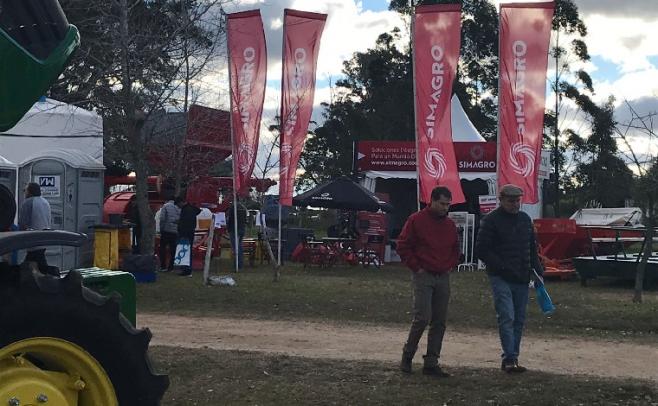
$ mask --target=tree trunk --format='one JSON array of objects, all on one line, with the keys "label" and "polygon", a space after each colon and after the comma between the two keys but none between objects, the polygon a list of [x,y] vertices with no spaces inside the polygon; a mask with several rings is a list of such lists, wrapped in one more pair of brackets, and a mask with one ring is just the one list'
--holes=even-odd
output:
[{"label": "tree trunk", "polygon": [[148,196],[148,170],[145,162],[141,161],[134,163],[134,167],[136,176],[136,189],[137,201],[142,228],[141,237],[139,241],[140,253],[144,255],[153,255],[154,251],[155,229],[155,222],[154,215],[149,205]]},{"label": "tree trunk", "polygon": [[636,272],[635,287],[633,301],[635,303],[641,303],[642,301],[643,286],[645,273],[648,260],[652,253],[653,249],[654,225],[653,198],[649,197],[648,202],[647,217],[647,221],[645,235],[645,243],[643,252],[641,254],[641,260],[637,268]]},{"label": "tree trunk", "polygon": [[272,264],[274,273],[273,280],[274,282],[278,282],[280,278],[280,271],[277,260],[274,255],[269,239],[269,233],[268,229],[266,225],[261,225],[262,244],[265,246],[269,259],[270,264]]},{"label": "tree trunk", "polygon": [[273,280],[274,282],[278,282],[280,279],[280,270],[277,259],[275,258],[271,245],[269,241],[269,237],[264,237],[264,244],[267,250],[268,255],[270,263],[273,265],[273,269],[274,273]]}]

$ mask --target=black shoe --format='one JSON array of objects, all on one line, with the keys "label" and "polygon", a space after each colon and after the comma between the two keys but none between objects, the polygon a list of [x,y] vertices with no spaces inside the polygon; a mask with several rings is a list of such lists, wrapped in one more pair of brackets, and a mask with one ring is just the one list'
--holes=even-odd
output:
[{"label": "black shoe", "polygon": [[438,366],[428,367],[424,367],[422,371],[424,375],[434,376],[442,378],[446,378],[451,376],[450,374],[444,371],[437,365]]},{"label": "black shoe", "polygon": [[190,271],[182,271],[178,273],[179,276],[188,277],[192,277],[192,272]]},{"label": "black shoe", "polygon": [[412,357],[409,357],[403,354],[402,359],[400,365],[400,370],[405,373],[412,373]]},{"label": "black shoe", "polygon": [[502,370],[507,373],[521,373],[527,371],[527,368],[523,367],[519,365],[517,360],[503,360],[501,366],[501,370]]},{"label": "black shoe", "polygon": [[524,367],[519,365],[518,363],[519,362],[515,360],[513,363],[512,372],[515,373],[522,373],[527,371],[527,368]]}]

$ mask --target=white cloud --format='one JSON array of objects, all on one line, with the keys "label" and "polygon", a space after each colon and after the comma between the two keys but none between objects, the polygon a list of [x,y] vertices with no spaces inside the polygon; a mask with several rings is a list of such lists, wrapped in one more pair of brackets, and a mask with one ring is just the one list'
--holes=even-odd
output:
[{"label": "white cloud", "polygon": [[658,55],[658,35],[655,29],[657,21],[648,21],[638,18],[611,17],[600,15],[593,15],[584,19],[588,29],[586,40],[590,54],[594,56],[598,56],[619,66],[620,72],[625,73],[648,69],[652,67],[649,57]]},{"label": "white cloud", "polygon": [[658,98],[658,69],[655,67],[649,67],[648,69],[631,72],[619,77],[594,83],[595,89],[597,93],[601,98],[605,98],[609,95],[615,95],[617,105],[621,104],[624,100],[633,100],[648,97]]}]

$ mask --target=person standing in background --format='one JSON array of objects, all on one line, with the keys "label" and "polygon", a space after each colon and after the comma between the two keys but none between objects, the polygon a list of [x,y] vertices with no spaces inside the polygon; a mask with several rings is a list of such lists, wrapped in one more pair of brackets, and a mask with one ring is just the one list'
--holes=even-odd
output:
[{"label": "person standing in background", "polygon": [[[179,243],[188,243],[191,249],[194,242],[194,238],[197,222],[197,217],[201,212],[202,210],[192,205],[185,200],[180,203],[180,216],[178,224],[178,239]],[[179,273],[180,276],[192,276],[191,262],[190,265],[183,265],[181,270]]]},{"label": "person standing in background", "polygon": [[[36,183],[29,183],[24,190],[25,196],[25,200],[21,206],[18,220],[19,230],[44,230],[51,228],[51,208],[49,202],[41,196],[41,187]],[[36,247],[26,253],[25,262],[34,262],[37,264],[39,271],[45,274],[52,273],[48,265],[45,254],[46,248]],[[58,271],[53,273],[58,275]]]},{"label": "person standing in background", "polygon": [[139,241],[141,237],[141,233],[142,231],[140,215],[136,195],[133,195],[130,199],[127,210],[126,218],[129,222],[133,224],[132,235],[132,254],[139,254],[140,252]]},{"label": "person standing in background", "polygon": [[180,216],[180,209],[179,204],[184,200],[180,197],[176,197],[173,201],[171,200],[164,204],[160,212],[159,224],[160,230],[160,241],[159,254],[161,267],[160,272],[167,272],[173,270],[178,236],[178,224]]}]

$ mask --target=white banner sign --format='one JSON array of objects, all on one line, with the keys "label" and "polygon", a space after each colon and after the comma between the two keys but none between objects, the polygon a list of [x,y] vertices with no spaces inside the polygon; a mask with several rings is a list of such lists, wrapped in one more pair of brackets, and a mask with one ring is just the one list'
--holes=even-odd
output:
[{"label": "white banner sign", "polygon": [[40,186],[41,190],[41,195],[44,197],[60,197],[60,175],[39,175],[34,177],[34,182]]}]

